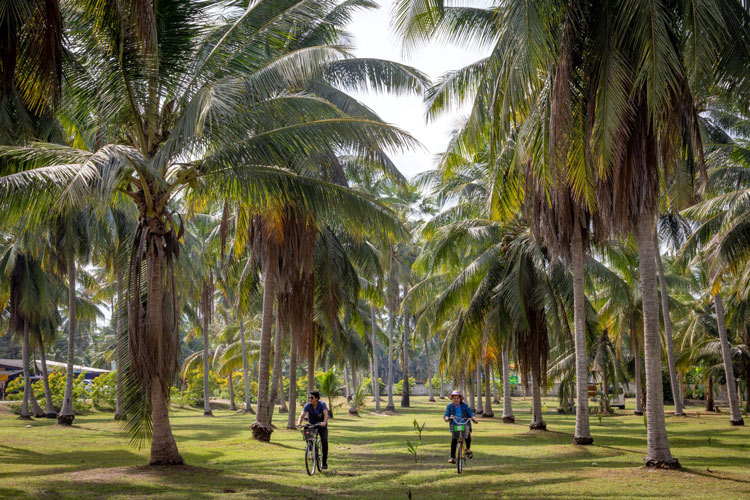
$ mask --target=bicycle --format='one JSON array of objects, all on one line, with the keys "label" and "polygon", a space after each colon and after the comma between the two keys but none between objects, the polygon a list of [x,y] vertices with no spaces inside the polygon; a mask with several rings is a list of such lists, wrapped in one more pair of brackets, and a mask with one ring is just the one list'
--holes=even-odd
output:
[{"label": "bicycle", "polygon": [[318,470],[322,470],[321,464],[322,460],[320,439],[318,433],[319,424],[306,424],[305,426],[296,426],[302,429],[303,438],[306,440],[305,459],[305,464],[308,475],[313,475]]},{"label": "bicycle", "polygon": [[461,419],[460,423],[454,415],[449,418],[454,421],[453,433],[457,438],[456,461],[457,469],[457,473],[461,474],[466,463],[466,458],[464,442],[465,438],[468,437],[470,431],[466,424],[472,419]]}]

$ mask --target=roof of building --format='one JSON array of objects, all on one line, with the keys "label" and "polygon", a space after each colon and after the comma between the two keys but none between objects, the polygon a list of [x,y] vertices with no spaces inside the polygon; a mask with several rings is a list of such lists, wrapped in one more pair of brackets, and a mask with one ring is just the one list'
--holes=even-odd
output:
[{"label": "roof of building", "polygon": [[[22,360],[12,359],[0,359],[0,368],[10,368],[23,369],[23,364]],[[110,370],[96,368],[77,365],[73,365],[74,372],[106,373],[110,373]],[[51,361],[46,362],[48,368],[53,369],[65,369],[67,365],[66,363]],[[41,369],[41,361],[37,360],[36,363],[38,368]]]}]

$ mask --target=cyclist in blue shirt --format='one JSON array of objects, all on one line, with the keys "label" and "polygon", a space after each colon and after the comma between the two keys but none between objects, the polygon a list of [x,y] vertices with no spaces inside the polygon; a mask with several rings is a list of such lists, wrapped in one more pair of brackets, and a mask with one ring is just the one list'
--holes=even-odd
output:
[{"label": "cyclist in blue shirt", "polygon": [[322,469],[327,469],[328,443],[328,438],[327,425],[329,414],[326,404],[320,400],[320,395],[318,391],[313,391],[309,393],[308,402],[304,407],[298,421],[298,426],[302,425],[303,420],[307,417],[309,424],[320,424],[318,431],[322,446]]},{"label": "cyclist in blue shirt", "polygon": [[463,400],[462,394],[458,391],[453,391],[450,396],[452,401],[446,408],[444,416],[444,420],[450,423],[450,428],[452,436],[451,447],[451,457],[448,463],[455,463],[457,443],[457,438],[453,432],[455,421],[450,417],[454,417],[462,421],[466,421],[469,429],[469,435],[465,438],[466,448],[466,454],[467,458],[472,458],[471,445],[471,421],[478,423],[472,410]]}]

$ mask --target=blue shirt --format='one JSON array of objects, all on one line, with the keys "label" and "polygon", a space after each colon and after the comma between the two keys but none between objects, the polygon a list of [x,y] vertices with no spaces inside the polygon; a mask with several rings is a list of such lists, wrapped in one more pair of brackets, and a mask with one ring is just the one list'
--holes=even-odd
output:
[{"label": "blue shirt", "polygon": [[[449,417],[453,416],[459,419],[459,421],[463,421],[465,418],[470,432],[471,430],[471,422],[467,420],[474,417],[474,414],[469,406],[465,402],[461,402],[458,406],[452,403],[448,404],[445,412],[444,417]],[[451,419],[449,422],[451,431],[453,431],[455,421]]]},{"label": "blue shirt", "polygon": [[309,401],[304,407],[302,411],[307,413],[309,423],[312,424],[322,423],[324,420],[324,411],[327,410],[326,404],[322,401],[319,400],[315,408]]}]

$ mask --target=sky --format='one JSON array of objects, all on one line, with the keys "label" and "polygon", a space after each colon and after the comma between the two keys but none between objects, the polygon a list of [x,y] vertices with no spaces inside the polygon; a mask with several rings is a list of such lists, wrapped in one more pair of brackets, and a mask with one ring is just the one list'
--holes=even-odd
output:
[{"label": "sky", "polygon": [[[484,56],[485,55],[475,50],[464,50],[453,46],[433,44],[420,50],[408,58],[404,57],[399,43],[390,26],[392,0],[378,0],[381,9],[357,13],[347,30],[354,36],[355,56],[387,59],[413,66],[425,73],[433,80],[449,70],[460,68]],[[396,96],[373,93],[357,93],[356,96],[379,115],[383,120],[407,131],[420,141],[425,149],[390,155],[399,169],[408,179],[417,173],[434,168],[436,156],[444,150],[460,115],[443,116],[426,124],[423,102],[421,96]]]}]

